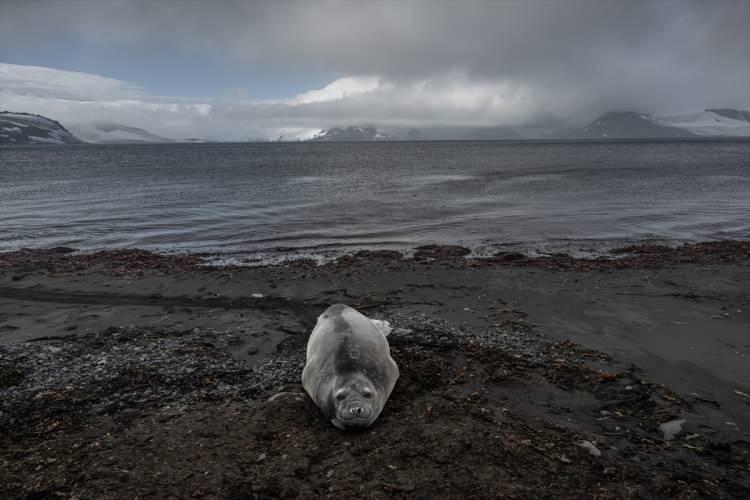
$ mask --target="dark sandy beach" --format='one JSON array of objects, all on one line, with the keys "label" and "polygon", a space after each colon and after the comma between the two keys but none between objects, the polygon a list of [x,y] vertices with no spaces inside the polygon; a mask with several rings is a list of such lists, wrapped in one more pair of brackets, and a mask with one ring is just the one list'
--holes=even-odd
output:
[{"label": "dark sandy beach", "polygon": [[[679,497],[746,498],[750,495],[750,242],[727,241],[670,248],[648,246],[625,248],[613,259],[579,260],[563,255],[532,259],[512,252],[485,259],[469,259],[461,247],[424,247],[410,260],[390,252],[359,253],[319,267],[305,260],[267,268],[205,267],[196,256],[166,256],[131,250],[79,255],[62,248],[0,254],[0,498],[249,498],[298,497],[425,498],[511,497],[583,498]],[[379,421],[366,432],[343,433],[322,419],[299,385],[307,335],[324,308],[340,301],[393,324],[390,345],[402,375]]]}]

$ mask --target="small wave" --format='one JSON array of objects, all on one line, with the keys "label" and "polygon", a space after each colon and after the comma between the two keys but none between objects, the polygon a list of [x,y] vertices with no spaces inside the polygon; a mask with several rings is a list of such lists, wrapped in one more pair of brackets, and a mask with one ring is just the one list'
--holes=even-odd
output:
[{"label": "small wave", "polygon": [[567,175],[561,174],[535,174],[533,175],[526,175],[518,176],[503,180],[498,181],[500,182],[510,184],[520,184],[540,182],[558,181],[567,177]]},{"label": "small wave", "polygon": [[327,182],[336,178],[329,176],[296,176],[288,179],[288,182],[294,184],[316,183],[323,182]]},{"label": "small wave", "polygon": [[708,181],[721,182],[750,182],[750,176],[732,175],[712,175],[708,177]]},{"label": "small wave", "polygon": [[469,175],[451,174],[435,174],[431,175],[418,176],[410,178],[409,181],[421,184],[441,183],[446,182],[453,182],[473,180],[477,177]]},{"label": "small wave", "polygon": [[564,254],[578,259],[619,258],[625,255],[614,251],[633,245],[654,245],[674,247],[687,243],[694,243],[706,240],[699,238],[669,238],[645,237],[643,238],[566,239],[517,241],[499,243],[495,242],[474,243],[461,241],[455,242],[376,242],[365,244],[323,244],[319,245],[269,248],[256,251],[227,251],[205,252],[202,256],[206,265],[213,266],[232,265],[250,267],[281,264],[301,260],[313,261],[318,265],[326,264],[346,255],[353,255],[360,251],[395,251],[401,254],[403,258],[413,258],[418,246],[429,244],[444,245],[457,244],[470,250],[466,257],[480,259],[490,258],[499,252],[512,252],[535,258]]}]

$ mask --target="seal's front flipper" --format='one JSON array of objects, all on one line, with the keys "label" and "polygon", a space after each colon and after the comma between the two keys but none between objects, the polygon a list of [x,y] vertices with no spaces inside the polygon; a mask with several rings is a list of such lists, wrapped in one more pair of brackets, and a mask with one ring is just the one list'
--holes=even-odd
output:
[{"label": "seal's front flipper", "polygon": [[391,333],[392,329],[389,322],[385,320],[370,319],[371,323],[386,337]]}]

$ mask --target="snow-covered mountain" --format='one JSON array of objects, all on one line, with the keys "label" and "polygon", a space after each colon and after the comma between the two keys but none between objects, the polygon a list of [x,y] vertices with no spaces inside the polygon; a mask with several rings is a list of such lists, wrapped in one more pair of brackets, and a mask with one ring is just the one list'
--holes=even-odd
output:
[{"label": "snow-covered mountain", "polygon": [[750,112],[730,109],[708,109],[703,112],[683,115],[664,117],[653,117],[653,121],[658,124],[682,129],[699,136],[741,136],[746,137],[750,136]]},{"label": "snow-covered mountain", "polygon": [[78,144],[83,142],[67,130],[63,125],[58,122],[42,116],[24,113],[16,113],[4,111],[0,113],[0,145],[45,144]]},{"label": "snow-covered mountain", "polygon": [[750,137],[750,111],[731,109],[708,109],[703,112],[677,116],[659,116],[629,111],[609,111],[582,128],[572,128],[560,123],[549,122],[533,126],[461,127],[439,125],[417,129],[391,129],[386,133],[370,126],[356,126],[324,130],[318,134],[311,133],[315,129],[305,129],[308,135],[298,139],[287,137],[282,140],[344,141],[411,140],[499,140],[592,139],[690,138],[715,137]]},{"label": "snow-covered mountain", "polygon": [[309,139],[310,141],[341,142],[377,141],[384,140],[397,140],[397,138],[386,134],[371,126],[351,126],[344,128],[332,128],[321,132],[317,135]]},{"label": "snow-covered mountain", "polygon": [[659,138],[692,137],[692,133],[683,129],[660,123],[652,115],[634,112],[617,112],[607,112],[582,129],[577,135],[582,138],[613,139],[648,138]]},{"label": "snow-covered mountain", "polygon": [[70,129],[79,137],[87,142],[98,143],[120,144],[133,143],[157,143],[174,142],[173,140],[151,133],[144,129],[112,123],[100,122],[96,123],[71,125]]},{"label": "snow-covered mountain", "polygon": [[324,129],[316,128],[285,128],[277,131],[278,135],[275,141],[284,142],[294,142],[307,141],[319,136],[326,131]]},{"label": "snow-covered mountain", "polygon": [[727,118],[744,121],[750,123],[750,110],[740,110],[729,108],[717,108],[713,109],[706,109],[705,111],[714,113]]},{"label": "snow-covered mountain", "polygon": [[607,112],[574,135],[585,138],[648,138],[695,137],[750,137],[750,111],[731,109],[708,109],[703,112],[673,116],[656,116],[642,113],[630,112]]}]

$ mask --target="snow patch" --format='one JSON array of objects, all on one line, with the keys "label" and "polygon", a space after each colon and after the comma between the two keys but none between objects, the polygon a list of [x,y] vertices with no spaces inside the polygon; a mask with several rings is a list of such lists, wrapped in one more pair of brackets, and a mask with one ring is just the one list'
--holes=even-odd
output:
[{"label": "snow patch", "polygon": [[750,123],[743,121],[725,117],[713,112],[707,111],[702,112],[682,115],[659,117],[653,117],[652,121],[658,125],[674,127],[683,129],[697,135],[708,136],[750,136]]},{"label": "snow patch", "polygon": [[117,124],[103,123],[89,123],[87,124],[79,124],[71,126],[71,130],[75,133],[75,135],[88,142],[99,143],[117,143],[140,142],[171,142],[171,139],[164,138],[151,133],[144,129]]},{"label": "snow patch", "polygon": [[47,138],[35,136],[28,136],[30,137],[28,138],[37,143],[56,144],[66,144],[62,140],[57,137],[47,137]]},{"label": "snow patch", "polygon": [[309,140],[319,136],[325,131],[319,128],[282,128],[276,130],[274,135],[277,137],[276,141],[289,142],[296,142]]}]

